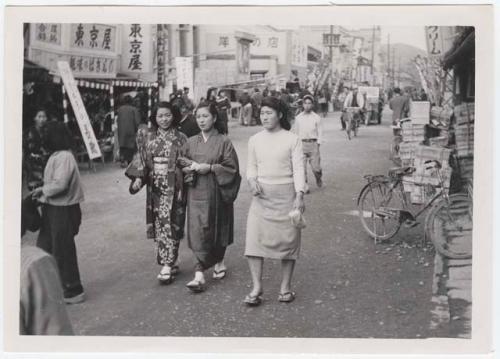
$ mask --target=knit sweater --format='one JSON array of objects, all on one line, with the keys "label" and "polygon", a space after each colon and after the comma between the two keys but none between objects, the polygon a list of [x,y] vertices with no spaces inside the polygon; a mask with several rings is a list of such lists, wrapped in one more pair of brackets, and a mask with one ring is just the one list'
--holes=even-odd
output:
[{"label": "knit sweater", "polygon": [[42,194],[40,202],[56,206],[68,206],[80,203],[84,200],[84,195],[77,163],[73,155],[70,151],[65,150],[54,152],[50,157],[44,171],[44,184],[42,190]]}]

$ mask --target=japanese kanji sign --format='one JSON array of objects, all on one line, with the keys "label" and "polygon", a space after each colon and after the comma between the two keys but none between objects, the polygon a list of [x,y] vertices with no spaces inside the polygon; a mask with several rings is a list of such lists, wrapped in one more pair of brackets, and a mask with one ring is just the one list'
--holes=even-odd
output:
[{"label": "japanese kanji sign", "polygon": [[100,149],[83,102],[71,70],[70,65],[67,61],[58,61],[57,64],[58,69],[71,104],[78,124],[90,159],[94,159],[102,156]]},{"label": "japanese kanji sign", "polygon": [[307,67],[307,47],[304,41],[303,42],[299,33],[293,32],[292,35],[291,61],[291,65],[298,66]]},{"label": "japanese kanji sign", "polygon": [[193,68],[193,57],[176,57],[175,60],[177,79],[177,88],[180,89],[187,87],[191,90],[190,93],[191,95],[193,92],[194,83]]},{"label": "japanese kanji sign", "polygon": [[54,72],[58,70],[57,61],[66,60],[69,64],[73,74],[79,77],[88,77],[111,78],[116,76],[117,68],[117,61],[115,57],[98,56],[91,53],[87,54],[62,54],[57,51],[46,49],[33,48],[30,53],[30,60]]},{"label": "japanese kanji sign", "polygon": [[51,23],[38,23],[34,24],[35,28],[35,33],[34,40],[40,42],[46,43],[54,45],[61,45],[61,24]]},{"label": "japanese kanji sign", "polygon": [[427,49],[429,57],[438,57],[443,55],[443,40],[441,31],[439,26],[428,26],[425,28],[426,36]]},{"label": "japanese kanji sign", "polygon": [[123,72],[134,73],[147,73],[152,71],[152,51],[151,47],[152,43],[151,25],[145,24],[128,24],[123,26],[122,66]]},{"label": "japanese kanji sign", "polygon": [[116,28],[115,26],[100,24],[75,23],[71,24],[70,37],[70,46],[73,48],[102,51],[107,52],[115,52],[116,42]]}]

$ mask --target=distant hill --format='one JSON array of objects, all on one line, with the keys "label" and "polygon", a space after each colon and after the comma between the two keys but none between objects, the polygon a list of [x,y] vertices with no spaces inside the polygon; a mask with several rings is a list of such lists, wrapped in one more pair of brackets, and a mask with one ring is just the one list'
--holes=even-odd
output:
[{"label": "distant hill", "polygon": [[[408,74],[417,81],[419,78],[418,73],[414,64],[413,63],[413,59],[418,55],[423,56],[427,56],[427,52],[416,47],[406,44],[400,43],[391,44],[391,64],[392,62],[392,52],[395,48],[395,71],[398,72],[399,60],[400,57],[401,61],[401,71]],[[387,57],[387,44],[381,46],[381,59],[385,64]]]}]

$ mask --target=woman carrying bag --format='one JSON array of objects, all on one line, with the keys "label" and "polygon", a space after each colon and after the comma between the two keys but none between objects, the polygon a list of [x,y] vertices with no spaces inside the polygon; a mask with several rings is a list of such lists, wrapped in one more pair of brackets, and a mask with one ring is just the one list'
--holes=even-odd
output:
[{"label": "woman carrying bag", "polygon": [[214,266],[213,279],[221,279],[225,277],[227,269],[224,263],[226,248],[233,243],[234,216],[233,205],[238,193],[241,180],[237,154],[229,138],[223,135],[224,124],[220,122],[215,104],[211,102],[202,102],[195,111],[196,120],[201,130],[200,134],[189,138],[183,152],[183,157],[179,159],[178,165],[183,169],[187,186],[187,231],[186,236],[189,247],[196,257],[195,274],[194,279],[186,285],[191,291],[196,293],[204,291],[206,282],[204,271]]}]

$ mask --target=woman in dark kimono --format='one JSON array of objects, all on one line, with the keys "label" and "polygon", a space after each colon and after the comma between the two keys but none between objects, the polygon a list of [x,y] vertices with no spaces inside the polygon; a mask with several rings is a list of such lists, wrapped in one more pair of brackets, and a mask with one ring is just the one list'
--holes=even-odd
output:
[{"label": "woman in dark kimono", "polygon": [[183,156],[179,161],[179,165],[186,175],[185,180],[188,185],[187,204],[187,242],[196,257],[195,276],[193,280],[186,285],[192,292],[202,292],[205,288],[205,282],[204,271],[214,266],[213,279],[224,279],[226,272],[226,267],[223,261],[226,249],[233,241],[233,203],[238,193],[241,180],[237,155],[231,142],[225,135],[221,134],[220,124],[215,105],[210,102],[204,102],[198,106],[195,113],[198,125],[202,132],[195,136],[189,138],[183,152]]},{"label": "woman in dark kimono", "polygon": [[126,172],[127,176],[133,180],[130,190],[131,193],[137,193],[143,185],[147,185],[147,203],[146,210],[147,232],[148,238],[153,238],[156,244],[157,256],[157,263],[163,267],[157,277],[161,284],[169,284],[173,281],[177,269],[175,265],[177,260],[180,241],[183,236],[185,213],[185,198],[183,190],[183,173],[176,165],[181,149],[186,143],[186,136],[178,131],[177,127],[180,117],[178,111],[167,102],[159,102],[157,111],[156,118],[157,131],[147,133],[147,129],[141,128],[138,132],[138,151]]},{"label": "woman in dark kimono", "polygon": [[43,109],[37,109],[33,126],[29,128],[23,142],[23,151],[24,159],[23,168],[25,173],[27,185],[29,190],[37,188],[43,185],[43,179],[44,169],[50,154],[44,147],[43,142],[42,144],[43,131],[48,120],[47,112]]}]

